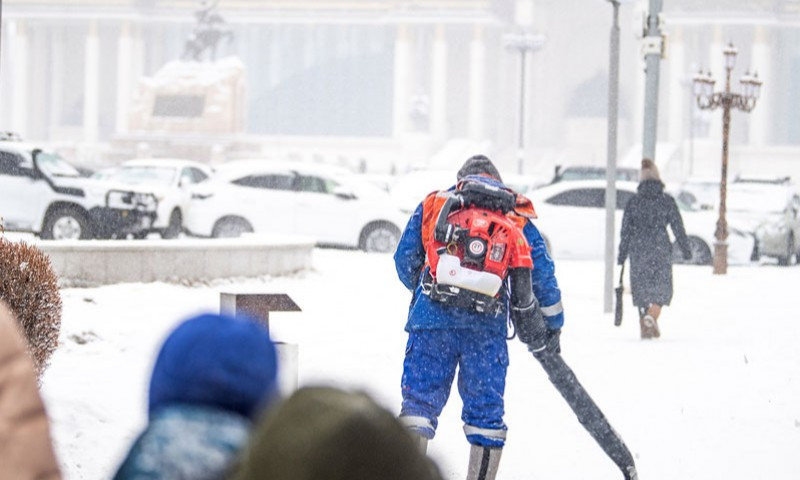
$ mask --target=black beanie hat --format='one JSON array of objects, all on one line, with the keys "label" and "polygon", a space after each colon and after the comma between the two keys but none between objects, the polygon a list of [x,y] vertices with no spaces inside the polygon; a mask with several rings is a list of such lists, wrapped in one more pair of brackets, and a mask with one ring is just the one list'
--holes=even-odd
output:
[{"label": "black beanie hat", "polygon": [[457,173],[457,180],[461,180],[468,175],[488,175],[502,182],[502,180],[498,170],[488,157],[484,155],[474,155],[467,160]]}]

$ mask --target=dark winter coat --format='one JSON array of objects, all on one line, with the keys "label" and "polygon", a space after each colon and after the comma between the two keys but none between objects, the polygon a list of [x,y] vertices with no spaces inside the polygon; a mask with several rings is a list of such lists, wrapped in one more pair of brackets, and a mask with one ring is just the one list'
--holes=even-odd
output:
[{"label": "dark winter coat", "polygon": [[674,199],[663,191],[664,185],[660,180],[644,180],[638,185],[637,193],[627,203],[623,216],[618,258],[618,265],[623,263],[630,256],[630,273],[633,302],[636,306],[645,307],[649,304],[669,305],[673,295],[672,274],[672,247],[666,227],[670,227],[684,256],[688,258],[691,254],[690,246],[677,205]]}]

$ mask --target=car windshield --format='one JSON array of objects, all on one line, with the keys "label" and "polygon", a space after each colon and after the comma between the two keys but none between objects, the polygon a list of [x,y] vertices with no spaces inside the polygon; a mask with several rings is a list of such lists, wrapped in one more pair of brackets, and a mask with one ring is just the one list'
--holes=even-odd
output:
[{"label": "car windshield", "polygon": [[144,184],[151,185],[160,185],[164,186],[172,184],[177,174],[177,170],[173,168],[154,166],[127,166],[103,176],[109,179],[127,184],[136,185]]},{"label": "car windshield", "polygon": [[781,213],[786,209],[787,203],[786,196],[783,191],[777,191],[770,189],[749,189],[747,190],[729,190],[727,201],[727,210],[735,212],[743,212],[758,213],[777,214]]},{"label": "car windshield", "polygon": [[41,152],[36,157],[37,166],[47,175],[53,177],[79,177],[80,175],[79,171],[57,154]]}]

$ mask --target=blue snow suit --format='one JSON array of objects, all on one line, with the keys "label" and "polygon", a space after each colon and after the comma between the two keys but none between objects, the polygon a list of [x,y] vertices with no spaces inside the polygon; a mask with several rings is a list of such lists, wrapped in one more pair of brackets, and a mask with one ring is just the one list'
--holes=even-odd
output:
[{"label": "blue snow suit", "polygon": [[[507,427],[503,421],[505,380],[508,363],[507,336],[509,294],[506,288],[501,295],[505,308],[499,314],[481,313],[439,303],[422,293],[421,281],[426,258],[422,237],[423,203],[416,209],[405,228],[394,256],[395,266],[401,282],[413,293],[405,330],[409,332],[401,384],[403,400],[400,419],[405,426],[428,439],[434,438],[439,416],[446,402],[458,367],[458,390],[463,402],[462,419],[468,442],[475,445],[500,447],[504,445]],[[545,243],[537,228],[529,221],[522,231],[532,249],[531,254],[534,266],[532,273],[532,287],[549,327],[553,329],[561,328],[564,320],[560,292],[554,273],[554,264],[546,250]],[[486,176],[468,176],[467,179],[480,181],[495,186],[504,187],[502,183]]]}]

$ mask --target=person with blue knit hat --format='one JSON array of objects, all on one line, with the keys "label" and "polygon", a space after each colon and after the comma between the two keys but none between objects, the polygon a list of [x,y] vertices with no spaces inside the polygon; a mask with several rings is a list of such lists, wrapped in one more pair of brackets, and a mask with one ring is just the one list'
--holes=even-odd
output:
[{"label": "person with blue knit hat", "polygon": [[253,422],[277,397],[277,359],[275,347],[265,327],[248,318],[211,314],[203,314],[184,321],[167,337],[158,354],[151,377],[148,400],[148,425],[134,443],[114,478],[118,480],[152,479],[189,480],[211,480],[224,478],[233,460],[246,444]]}]

